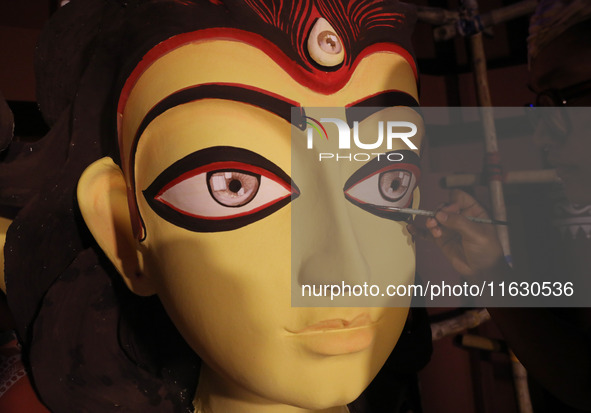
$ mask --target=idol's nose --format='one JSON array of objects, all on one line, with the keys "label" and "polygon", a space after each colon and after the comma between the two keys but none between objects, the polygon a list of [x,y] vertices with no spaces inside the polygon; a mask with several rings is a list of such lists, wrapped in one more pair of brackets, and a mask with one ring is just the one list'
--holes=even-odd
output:
[{"label": "idol's nose", "polygon": [[370,268],[363,255],[359,237],[353,224],[351,212],[354,207],[344,197],[339,169],[326,168],[308,184],[292,210],[292,259],[299,286],[306,285],[347,284],[361,284],[369,279]]}]

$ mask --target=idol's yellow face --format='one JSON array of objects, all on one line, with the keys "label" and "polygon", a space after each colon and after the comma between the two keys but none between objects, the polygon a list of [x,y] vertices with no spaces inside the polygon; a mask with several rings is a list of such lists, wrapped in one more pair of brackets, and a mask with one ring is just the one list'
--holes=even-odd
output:
[{"label": "idol's yellow face", "polygon": [[[359,163],[340,164],[340,186],[323,187],[322,170],[310,165],[310,172],[292,186],[292,127],[279,108],[283,105],[343,107],[388,90],[399,90],[417,98],[415,76],[408,62],[395,52],[379,52],[363,57],[348,82],[333,94],[320,93],[297,82],[267,55],[249,44],[231,40],[215,40],[184,44],[161,56],[142,73],[129,95],[121,117],[121,153],[123,168],[143,226],[139,246],[144,276],[152,279],[163,305],[184,337],[219,379],[261,400],[310,408],[322,408],[348,403],[357,397],[375,376],[397,341],[406,319],[408,308],[296,307],[291,306],[292,270],[314,278],[314,271],[323,271],[317,256],[320,250],[344,259],[339,271],[349,278],[361,279],[372,272],[391,272],[392,283],[408,282],[414,278],[414,247],[402,223],[378,218],[347,201],[343,195],[343,182],[361,167]],[[322,202],[312,228],[308,247],[298,249],[299,257],[292,257],[292,206],[298,202]],[[167,97],[201,86],[199,98],[186,100]],[[377,246],[370,243],[373,237],[390,240]],[[420,135],[412,141],[420,148]],[[397,141],[395,149],[408,149]],[[158,102],[168,102],[155,112]],[[261,96],[273,97],[268,104]],[[224,93],[235,93],[235,100]],[[326,234],[336,234],[338,241]]]}]

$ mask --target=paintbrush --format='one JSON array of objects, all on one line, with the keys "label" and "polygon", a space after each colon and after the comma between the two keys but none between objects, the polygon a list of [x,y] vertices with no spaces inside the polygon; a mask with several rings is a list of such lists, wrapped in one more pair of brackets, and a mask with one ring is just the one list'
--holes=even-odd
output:
[{"label": "paintbrush", "polygon": [[[404,208],[394,207],[378,205],[372,205],[377,208],[384,209],[401,213],[406,214],[419,215],[431,217],[435,217],[436,211],[420,210],[422,209]],[[501,221],[492,219],[482,218],[470,216],[463,216],[467,219],[473,222],[480,223],[500,225],[508,225],[507,221]]]}]

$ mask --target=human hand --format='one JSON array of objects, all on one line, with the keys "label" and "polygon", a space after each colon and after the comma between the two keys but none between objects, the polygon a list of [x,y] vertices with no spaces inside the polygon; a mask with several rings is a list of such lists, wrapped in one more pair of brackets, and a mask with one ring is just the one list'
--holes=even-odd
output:
[{"label": "human hand", "polygon": [[420,228],[412,224],[408,224],[408,230],[412,235],[430,239],[436,243],[450,262],[456,271],[465,276],[471,276],[489,271],[496,267],[502,261],[503,253],[494,225],[472,222],[465,217],[470,216],[482,218],[489,218],[483,207],[471,196],[460,190],[452,190],[450,194],[450,202],[438,210],[434,218],[428,218],[425,224],[426,228]]}]

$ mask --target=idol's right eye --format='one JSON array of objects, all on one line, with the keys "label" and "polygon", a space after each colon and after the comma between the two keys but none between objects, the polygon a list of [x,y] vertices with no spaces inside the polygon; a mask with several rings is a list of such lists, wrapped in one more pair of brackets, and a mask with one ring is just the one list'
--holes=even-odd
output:
[{"label": "idol's right eye", "polygon": [[379,190],[380,194],[384,200],[392,202],[397,202],[404,198],[408,193],[412,181],[413,185],[416,181],[412,172],[405,170],[396,170],[398,169],[384,172],[379,175]]},{"label": "idol's right eye", "polygon": [[408,166],[391,165],[368,176],[356,183],[345,192],[345,197],[358,205],[369,206],[374,208],[385,207],[389,207],[408,208],[412,201],[412,193],[416,186],[417,182],[417,171]]},{"label": "idol's right eye", "polygon": [[276,211],[299,195],[297,188],[283,171],[274,164],[257,154],[241,148],[221,147],[213,147],[196,152],[176,162],[164,171],[144,192],[147,202],[156,213],[171,223],[196,232],[206,232],[225,231],[239,228],[263,218]]},{"label": "idol's right eye", "polygon": [[408,215],[402,214],[389,210],[390,207],[401,208],[407,208],[411,206],[413,192],[417,185],[420,177],[419,157],[411,151],[397,151],[373,160],[363,166],[350,177],[344,187],[344,193],[347,200],[370,213],[385,218],[398,221],[407,220]]}]

